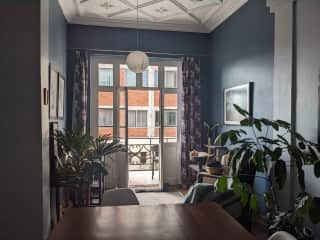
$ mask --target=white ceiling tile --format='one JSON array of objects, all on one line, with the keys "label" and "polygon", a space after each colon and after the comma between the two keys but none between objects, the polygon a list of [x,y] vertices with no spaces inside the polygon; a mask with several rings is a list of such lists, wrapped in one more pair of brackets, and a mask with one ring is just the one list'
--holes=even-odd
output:
[{"label": "white ceiling tile", "polygon": [[160,21],[164,23],[181,24],[195,24],[195,22],[193,18],[187,14],[183,13],[184,14],[176,14],[172,16],[167,18],[167,19],[162,20]]},{"label": "white ceiling tile", "polygon": [[156,19],[159,20],[163,19],[176,14],[180,14],[184,13],[183,11],[170,1],[169,0],[165,0],[165,1],[160,2],[150,5],[143,7],[140,9],[151,15]]},{"label": "white ceiling tile", "polygon": [[[138,0],[138,4],[140,5],[152,2],[154,0]],[[136,6],[137,4],[137,0],[126,0],[131,3],[131,4]]]},{"label": "white ceiling tile", "polygon": [[[123,13],[118,14],[112,17],[113,19],[117,19],[121,20],[121,19],[125,20],[129,20],[136,21],[137,17],[137,12],[134,10],[133,10]],[[149,17],[145,15],[143,14],[145,13],[139,12],[139,21],[149,21]]]},{"label": "white ceiling tile", "polygon": [[201,19],[202,22],[205,22],[212,14],[219,9],[219,5],[214,5],[216,6],[211,6],[210,8],[206,7],[197,8],[192,10],[190,10],[190,12],[200,19]]},{"label": "white ceiling tile", "polygon": [[[88,0],[80,4],[79,8],[85,13],[95,13],[99,15],[103,15],[108,16],[108,15],[116,13],[123,10],[128,9],[128,6],[123,3],[119,0]],[[80,1],[82,0],[77,0]]]},{"label": "white ceiling tile", "polygon": [[210,7],[210,6],[218,4],[218,6],[221,2],[221,0],[175,0],[178,2],[188,9],[188,10],[196,8],[205,7]]}]

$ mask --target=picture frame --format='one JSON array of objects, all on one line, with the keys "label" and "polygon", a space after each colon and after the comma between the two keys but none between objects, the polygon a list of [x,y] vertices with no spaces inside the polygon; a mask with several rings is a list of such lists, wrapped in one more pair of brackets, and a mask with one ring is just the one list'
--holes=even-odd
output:
[{"label": "picture frame", "polygon": [[60,74],[59,73],[58,82],[58,103],[57,105],[58,119],[63,119],[64,117],[64,113],[65,95],[65,81],[62,75]]},{"label": "picture frame", "polygon": [[58,93],[58,74],[50,65],[49,70],[49,93],[49,118],[50,120],[54,120],[57,119],[57,111]]},{"label": "picture frame", "polygon": [[248,82],[250,83],[246,84],[224,89],[224,124],[227,125],[240,125],[240,122],[243,118],[236,110],[233,105],[236,104],[243,109],[249,112],[250,116],[252,116],[253,112],[253,99],[254,83],[252,82]]}]

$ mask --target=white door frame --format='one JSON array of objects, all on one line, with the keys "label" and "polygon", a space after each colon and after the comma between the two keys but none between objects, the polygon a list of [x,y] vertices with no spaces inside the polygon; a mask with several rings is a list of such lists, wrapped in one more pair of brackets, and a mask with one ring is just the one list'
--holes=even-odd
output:
[{"label": "white door frame", "polygon": [[[159,137],[160,147],[160,164],[159,168],[160,172],[160,188],[163,189],[163,163],[162,159],[163,155],[164,133],[164,96],[168,93],[176,93],[178,98],[177,105],[177,126],[176,124],[177,132],[177,146],[180,146],[180,129],[178,120],[181,116],[179,109],[180,96],[179,89],[181,86],[181,59],[169,59],[151,58],[150,65],[153,66],[158,66],[158,87],[143,87],[142,74],[136,74],[136,87],[120,87],[120,64],[125,64],[125,56],[109,55],[94,55],[90,57],[90,134],[95,137],[97,137],[98,121],[98,108],[93,106],[98,106],[98,91],[113,92],[113,136],[119,137],[119,129],[120,129],[118,116],[119,108],[119,95],[120,91],[125,91],[125,99],[126,131],[125,144],[128,145],[128,90],[160,90],[160,133]],[[107,64],[113,64],[113,87],[104,87],[98,86],[98,63]],[[177,84],[177,88],[164,88],[164,70],[165,66],[168,67],[172,66],[178,68]],[[127,184],[128,182],[128,170],[127,173]],[[126,157],[128,160],[128,153]]]}]

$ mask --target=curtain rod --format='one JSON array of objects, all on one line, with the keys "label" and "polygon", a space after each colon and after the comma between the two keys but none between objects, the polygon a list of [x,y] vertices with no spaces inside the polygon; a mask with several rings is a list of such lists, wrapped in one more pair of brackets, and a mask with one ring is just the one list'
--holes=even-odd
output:
[{"label": "curtain rod", "polygon": [[[210,55],[200,54],[192,54],[174,53],[167,53],[161,52],[143,51],[148,54],[161,55],[174,56],[178,57],[189,56],[195,56],[199,57],[204,56],[208,56]],[[132,51],[128,50],[114,50],[100,49],[96,49],[78,48],[70,48],[67,50],[85,50],[93,52],[108,52],[113,53],[111,52],[118,53],[129,53]]]}]

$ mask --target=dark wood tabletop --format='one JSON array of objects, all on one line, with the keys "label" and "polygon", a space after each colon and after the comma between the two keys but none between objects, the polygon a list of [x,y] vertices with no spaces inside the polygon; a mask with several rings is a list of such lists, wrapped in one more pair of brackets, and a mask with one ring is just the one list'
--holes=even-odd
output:
[{"label": "dark wood tabletop", "polygon": [[168,205],[146,206],[133,206],[103,207],[87,208],[69,209],[60,223],[56,226],[51,235],[50,240],[103,240],[107,239],[122,240],[192,240],[212,240],[217,239],[226,240],[230,240],[234,239],[239,240],[254,239],[254,237],[250,234],[218,205],[213,203],[201,203],[193,205],[189,204]]}]

